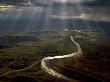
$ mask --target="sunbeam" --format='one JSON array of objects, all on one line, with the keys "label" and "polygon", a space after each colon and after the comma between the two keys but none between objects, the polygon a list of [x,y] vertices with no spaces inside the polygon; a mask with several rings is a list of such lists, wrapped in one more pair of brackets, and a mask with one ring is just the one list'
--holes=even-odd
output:
[{"label": "sunbeam", "polygon": [[[16,9],[18,10],[15,9],[11,12],[15,14],[13,15],[12,19],[9,20],[13,22],[10,22],[12,25],[10,29],[10,31],[11,33],[15,31],[13,30],[17,29],[15,28],[17,23],[20,19],[23,13],[23,10],[21,9]],[[15,12],[17,13],[14,13]],[[12,15],[12,14],[11,13],[11,15]]]},{"label": "sunbeam", "polygon": [[87,14],[86,16],[85,11],[83,7],[83,6],[80,5],[78,0],[76,0],[77,2],[77,4],[76,5],[80,13],[80,14],[79,18],[83,20],[85,20],[82,22],[86,25],[83,25],[87,28],[90,28],[91,30],[91,26],[88,21],[84,21],[86,20]]},{"label": "sunbeam", "polygon": [[[60,16],[64,16],[68,15],[67,10],[68,10],[67,6],[61,6],[60,15]],[[68,29],[68,24],[66,20],[59,20],[62,22],[60,24],[61,28],[66,29]]]},{"label": "sunbeam", "polygon": [[[42,27],[43,29],[41,30],[49,30],[49,28],[51,24],[50,23],[51,21],[49,16],[51,15],[53,8],[53,3],[52,2],[48,2],[48,7],[45,8],[45,10],[44,14],[45,12],[44,17],[42,23]],[[52,27],[52,26],[51,25],[51,27]]]},{"label": "sunbeam", "polygon": [[[17,16],[13,17],[12,16],[14,8],[8,8],[8,10],[4,12],[6,13],[2,15],[4,16],[1,17],[1,22],[0,23],[3,25],[0,25],[4,27],[5,30],[7,27],[5,26],[6,24],[4,23],[7,23],[8,26],[11,26],[11,27],[8,27],[8,32],[9,31],[12,31],[13,25],[15,24],[11,23],[11,19],[15,19],[16,17]],[[7,19],[8,19],[8,20],[7,21]],[[15,22],[15,21],[14,20],[14,22]],[[8,25],[8,24],[9,24],[10,25]]]},{"label": "sunbeam", "polygon": [[[27,24],[27,28],[26,28],[25,32],[31,32],[31,30],[35,31],[33,30],[37,31],[36,30],[35,28],[39,26],[35,25],[38,24],[39,20],[43,17],[40,16],[42,16],[41,11],[42,13],[42,9],[39,7],[33,7],[29,9],[31,10],[30,11],[31,13],[27,16],[29,16],[29,20]],[[30,14],[31,14],[31,15],[30,16]]]},{"label": "sunbeam", "polygon": [[[99,19],[94,19],[96,16],[94,14],[93,9],[88,6],[87,7],[88,13],[92,14],[94,18],[93,17],[93,21],[95,21],[94,24],[95,27],[99,29],[99,30],[104,32],[104,30],[100,27],[102,27],[99,22],[99,21],[103,21]],[[89,25],[94,26],[92,24]]]}]

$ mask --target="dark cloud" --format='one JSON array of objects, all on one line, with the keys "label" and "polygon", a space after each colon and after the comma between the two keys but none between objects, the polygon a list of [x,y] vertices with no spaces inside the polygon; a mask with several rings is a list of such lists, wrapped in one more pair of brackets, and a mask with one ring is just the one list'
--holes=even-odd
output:
[{"label": "dark cloud", "polygon": [[[52,3],[56,5],[57,6],[58,5],[65,4],[70,5],[74,5],[78,3],[79,4],[87,6],[109,6],[110,2],[110,0],[30,0],[32,3],[36,5],[50,5],[50,3]],[[11,4],[9,3],[18,4],[24,2],[25,2],[25,3],[29,1],[29,0],[0,0],[0,3],[4,3]],[[65,2],[65,3],[62,2],[66,1]]]},{"label": "dark cloud", "polygon": [[27,2],[29,0],[0,0],[1,3],[13,2]]},{"label": "dark cloud", "polygon": [[110,0],[96,0],[92,2],[86,2],[82,3],[83,5],[92,6],[109,6],[110,2]]}]

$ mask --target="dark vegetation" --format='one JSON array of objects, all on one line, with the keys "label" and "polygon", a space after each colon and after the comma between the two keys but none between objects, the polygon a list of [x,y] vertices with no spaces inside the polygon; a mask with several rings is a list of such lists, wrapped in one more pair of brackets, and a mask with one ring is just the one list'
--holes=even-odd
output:
[{"label": "dark vegetation", "polygon": [[17,76],[13,79],[13,81],[11,82],[38,82],[33,78],[29,77]]},{"label": "dark vegetation", "polygon": [[33,41],[31,42],[41,41],[39,39],[34,36],[1,36],[0,39],[0,48],[3,48],[8,47],[14,44],[16,44],[20,42],[29,42]]},{"label": "dark vegetation", "polygon": [[76,41],[80,44],[83,51],[83,58],[78,61],[77,62],[77,58],[73,57],[74,58],[66,58],[59,60],[60,59],[56,59],[49,61],[49,66],[53,69],[65,75],[74,79],[79,80],[82,82],[109,82],[110,80],[110,70],[109,72],[110,67],[109,62],[110,64],[110,53],[109,48],[110,50],[110,45],[108,44],[109,42],[109,38],[107,34],[107,36],[100,31],[83,31],[80,33],[76,32],[72,33]]},{"label": "dark vegetation", "polygon": [[[68,36],[69,34],[69,32],[67,31],[37,31],[39,32],[35,32],[26,34],[20,34],[20,35],[16,33],[12,35],[7,35],[9,36],[4,35],[4,36],[2,35],[0,39],[1,39],[1,44],[8,45],[6,44],[11,44],[7,46],[9,47],[4,47],[0,48],[0,73],[2,74],[6,72],[7,71],[21,69],[31,65],[36,62],[38,61],[41,61],[41,59],[47,56],[61,55],[71,53],[74,47],[72,42],[71,41]],[[59,79],[54,78],[50,76],[49,76],[42,71],[41,67],[40,62],[37,65],[30,69],[23,72],[21,72],[13,73],[9,74],[7,78],[11,79],[16,78],[16,76],[25,76],[20,78],[21,82],[26,77],[27,80],[29,75],[29,77],[34,77],[37,82],[49,82],[53,81],[56,82],[57,80],[59,81],[66,82]],[[1,81],[8,82],[7,79],[3,78],[2,79]],[[14,79],[15,80],[16,80],[15,82],[18,80]]]},{"label": "dark vegetation", "polygon": [[82,61],[86,68],[90,70],[91,73],[95,73],[100,76],[102,76],[100,77],[106,80],[104,81],[108,80],[106,81],[110,81],[110,69],[109,71],[110,67],[110,64],[109,66],[110,60],[110,45],[108,44],[109,40],[109,38],[105,38],[103,37],[98,40],[94,42],[96,43],[89,43],[89,46],[85,46],[88,48],[83,48],[84,50],[82,51],[84,51],[86,55],[84,59]]},{"label": "dark vegetation", "polygon": [[[56,70],[60,72],[60,73],[65,75],[73,79],[78,80],[82,82],[102,82],[102,81],[97,79],[98,77],[97,78],[94,76],[89,75],[87,72],[83,72],[82,68],[83,69],[82,67],[84,67],[77,64],[79,63],[73,60],[75,60],[74,57],[72,61],[72,59],[68,59],[71,61],[65,61],[69,58],[64,58],[66,59],[60,60],[60,61],[56,59],[57,60],[54,60],[50,61],[50,65],[55,71],[57,67],[58,69]],[[78,67],[74,67],[77,66],[73,63],[76,63]],[[54,63],[53,67],[52,64],[52,63]]]},{"label": "dark vegetation", "polygon": [[[0,70],[1,74],[2,74],[7,71],[17,69],[21,69],[26,67],[32,64],[37,61],[41,61],[41,59],[47,56],[62,55],[71,53],[77,51],[75,46],[74,45],[71,41],[69,37],[70,35],[74,35],[73,36],[77,42],[81,45],[81,47],[83,50],[83,55],[84,57],[79,61],[77,61],[77,58],[72,58],[57,60],[49,61],[49,66],[56,70],[57,71],[74,79],[84,82],[100,82],[104,81],[105,82],[109,82],[110,74],[109,68],[110,70],[109,62],[110,64],[110,58],[109,54],[110,45],[108,44],[109,40],[108,35],[100,31],[96,30],[91,31],[89,30],[81,30],[81,32],[76,31],[72,30],[64,31],[66,30],[62,30],[56,31],[58,30],[55,31],[41,31],[28,33],[28,34],[24,36],[24,34],[21,35],[17,34],[13,36],[1,36],[2,39],[1,40],[11,43],[12,44],[7,47],[1,48],[0,51]],[[65,81],[53,77],[42,71],[41,67],[40,62],[30,69],[26,70],[22,72],[12,73],[1,79],[3,80],[0,81],[8,82],[14,80],[15,82],[19,81],[17,80],[20,76],[20,78],[19,80],[21,81],[29,79],[34,80],[37,82],[65,82]]]},{"label": "dark vegetation", "polygon": [[110,60],[110,49],[109,40],[110,42],[109,37],[109,35],[102,32],[89,32],[86,37],[88,38],[77,39],[77,40],[81,45],[82,50],[83,48],[83,53],[84,57],[81,61],[81,62],[84,66],[85,69],[83,70],[89,71],[89,73],[94,75],[95,73],[96,77],[102,78],[100,79],[104,80],[104,82],[110,81],[110,72],[109,68],[110,70],[110,64],[109,66]]}]

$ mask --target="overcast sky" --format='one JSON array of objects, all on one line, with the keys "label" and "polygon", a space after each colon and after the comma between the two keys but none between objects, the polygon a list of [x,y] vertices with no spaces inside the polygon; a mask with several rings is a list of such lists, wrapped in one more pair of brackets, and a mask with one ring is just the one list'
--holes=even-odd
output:
[{"label": "overcast sky", "polygon": [[74,4],[83,2],[87,2],[96,1],[94,0],[32,0],[32,2],[41,3],[47,3],[48,4],[50,2],[54,2],[52,3],[56,2],[65,3],[67,2],[68,3],[73,3]]},{"label": "overcast sky", "polygon": [[[78,4],[76,5],[71,6],[69,7],[65,6],[61,5],[63,6],[59,6],[55,5],[57,6],[52,8],[50,7],[51,8],[47,8],[44,6],[38,6],[38,9],[36,4],[36,8],[29,9],[31,8],[16,9],[18,13],[19,12],[25,14],[23,15],[25,18],[28,17],[26,18],[30,17],[33,12],[36,12],[36,14],[39,12],[44,13],[44,12],[49,16],[47,17],[58,19],[73,19],[71,20],[80,19],[86,20],[101,21],[109,21],[110,23],[110,10],[109,12],[110,6],[105,5],[103,6],[98,6],[96,5],[88,7],[90,6],[83,6],[79,4],[78,6]],[[32,0],[35,1],[40,2],[41,4],[48,1],[57,1],[57,2],[61,1],[65,1],[65,0]],[[66,1],[76,3],[78,1],[78,2],[87,1],[93,1],[95,0],[67,0]],[[0,17],[4,16],[2,15],[4,14],[0,13]],[[16,14],[14,15],[9,16],[9,17],[16,16]],[[97,1],[102,1],[104,4],[104,0],[100,0]],[[105,1],[109,1],[107,0],[105,0]],[[26,17],[24,16],[27,15]],[[2,8],[1,10],[3,10]],[[31,9],[31,13],[30,11]]]}]

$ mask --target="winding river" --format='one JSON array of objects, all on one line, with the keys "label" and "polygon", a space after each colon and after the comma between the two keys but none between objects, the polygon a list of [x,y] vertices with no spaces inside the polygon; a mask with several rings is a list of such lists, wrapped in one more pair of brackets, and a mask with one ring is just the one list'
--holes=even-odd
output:
[{"label": "winding river", "polygon": [[[75,81],[76,82],[80,82],[75,80],[74,80],[64,75],[63,75],[52,69],[47,66],[47,62],[45,61],[56,59],[67,58],[71,57],[75,57],[80,58],[82,55],[82,51],[79,44],[74,40],[73,36],[70,36],[72,42],[76,45],[78,50],[77,51],[76,53],[72,53],[67,55],[59,56],[50,57],[46,57],[41,60],[41,68],[46,72],[51,75],[61,79],[67,80],[67,81],[71,82]],[[1,75],[0,76],[0,77],[5,76],[9,74],[23,71],[30,69],[36,65],[39,61],[38,61],[33,64],[23,69],[15,70],[9,71]]]},{"label": "winding river", "polygon": [[77,57],[78,58],[79,56],[79,59],[82,55],[82,51],[80,45],[74,40],[73,36],[70,36],[72,42],[76,45],[78,50],[77,51],[76,53],[72,53],[67,55],[60,56],[48,57],[43,58],[41,62],[41,66],[43,70],[49,74],[58,78],[60,78],[66,80],[70,82],[74,82],[72,81],[79,82],[77,81],[72,79],[64,75],[63,75],[52,69],[47,66],[47,62],[46,61],[55,59],[59,59],[73,57]]}]

